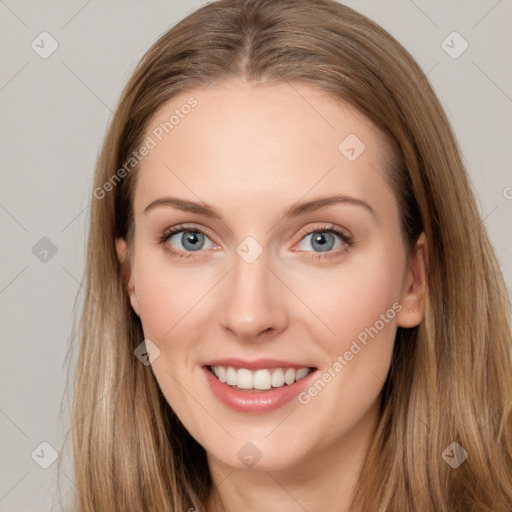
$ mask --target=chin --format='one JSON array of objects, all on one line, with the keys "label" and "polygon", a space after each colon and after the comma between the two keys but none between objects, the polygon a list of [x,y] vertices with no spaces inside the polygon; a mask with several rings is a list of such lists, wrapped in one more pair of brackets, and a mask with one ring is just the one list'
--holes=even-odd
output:
[{"label": "chin", "polygon": [[217,459],[223,464],[232,468],[240,470],[277,472],[295,469],[307,456],[308,451],[304,441],[290,439],[290,436],[285,436],[287,440],[279,439],[272,441],[264,438],[268,433],[268,429],[266,434],[259,436],[260,441],[255,436],[253,441],[247,440],[251,438],[245,434],[243,442],[234,442],[225,445],[219,450],[218,446],[211,450],[207,450],[208,456]]}]

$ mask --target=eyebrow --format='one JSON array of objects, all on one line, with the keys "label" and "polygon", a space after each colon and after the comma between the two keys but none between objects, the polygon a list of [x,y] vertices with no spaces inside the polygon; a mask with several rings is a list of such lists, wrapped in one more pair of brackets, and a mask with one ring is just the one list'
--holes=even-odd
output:
[{"label": "eyebrow", "polygon": [[[325,207],[337,204],[348,204],[362,207],[376,217],[375,210],[366,202],[360,199],[340,194],[329,196],[309,201],[296,203],[285,210],[282,216],[286,219],[300,216],[317,210]],[[155,200],[144,208],[143,213],[146,214],[150,211],[158,207],[168,207],[191,213],[200,214],[215,219],[222,220],[222,216],[214,207],[203,202],[198,202],[171,197],[163,197]]]}]

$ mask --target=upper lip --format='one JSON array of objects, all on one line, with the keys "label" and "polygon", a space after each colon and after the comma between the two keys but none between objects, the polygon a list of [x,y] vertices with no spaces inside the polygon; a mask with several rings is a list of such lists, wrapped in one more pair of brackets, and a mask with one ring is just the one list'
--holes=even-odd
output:
[{"label": "upper lip", "polygon": [[224,358],[222,359],[218,359],[205,362],[203,366],[221,366],[238,368],[251,369],[256,370],[254,369],[287,368],[293,368],[297,369],[304,368],[316,368],[308,363],[298,363],[289,361],[265,358],[261,359],[251,360],[250,361],[237,358]]}]

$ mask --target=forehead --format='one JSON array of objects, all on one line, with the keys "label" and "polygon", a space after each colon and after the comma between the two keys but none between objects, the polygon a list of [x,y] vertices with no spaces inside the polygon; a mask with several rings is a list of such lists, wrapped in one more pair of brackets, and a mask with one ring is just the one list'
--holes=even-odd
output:
[{"label": "forehead", "polygon": [[148,203],[165,194],[208,202],[221,209],[252,204],[260,210],[274,204],[284,205],[305,197],[335,192],[357,196],[363,199],[373,195],[376,202],[392,199],[391,191],[383,178],[389,151],[384,138],[371,122],[352,107],[308,85],[298,84],[257,85],[233,79],[218,86],[179,94],[159,109],[147,125],[144,138],[151,141],[152,148],[140,163],[134,202],[135,213],[141,212]]}]

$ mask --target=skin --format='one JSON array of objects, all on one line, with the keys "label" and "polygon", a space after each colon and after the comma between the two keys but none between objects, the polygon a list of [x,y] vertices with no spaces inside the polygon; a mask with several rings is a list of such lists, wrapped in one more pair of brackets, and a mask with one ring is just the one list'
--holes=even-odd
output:
[{"label": "skin", "polygon": [[[383,137],[369,121],[348,106],[306,85],[254,85],[236,78],[218,86],[177,96],[161,108],[148,125],[146,136],[193,95],[199,104],[142,160],[134,196],[135,234],[133,258],[129,262],[127,287],[133,309],[141,319],[145,335],[162,351],[151,367],[163,393],[187,429],[206,450],[214,487],[208,503],[208,510],[293,511],[349,510],[353,490],[377,422],[379,397],[389,368],[397,326],[411,327],[423,320],[426,243],[422,234],[413,252],[407,253],[401,235],[397,202],[385,178],[388,153]],[[262,414],[244,414],[230,410],[207,388],[201,366],[208,360],[226,357],[282,359],[317,367],[321,375],[347,350],[359,333],[376,322],[396,302],[403,307],[306,406],[294,400],[275,411]],[[205,246],[188,258],[175,258],[156,240],[166,228],[188,222],[206,233]],[[342,194],[367,202],[375,212],[354,204],[335,204],[288,220],[282,213],[293,204],[335,194]],[[144,207],[166,195],[210,204],[220,212],[222,220],[163,206],[144,213]],[[309,234],[327,224],[342,229],[354,239],[350,247],[336,236],[331,258],[313,259],[320,252]],[[348,134],[356,134],[367,149],[352,163],[337,148]],[[247,236],[253,236],[264,252],[253,262],[248,264],[235,250]],[[236,454],[249,441],[261,451],[261,460],[249,470]],[[165,243],[186,254],[180,233]],[[119,261],[128,258],[125,240],[116,240]]]}]

